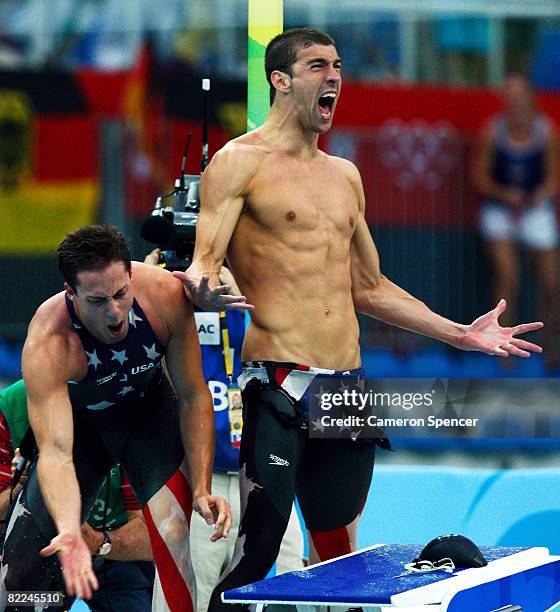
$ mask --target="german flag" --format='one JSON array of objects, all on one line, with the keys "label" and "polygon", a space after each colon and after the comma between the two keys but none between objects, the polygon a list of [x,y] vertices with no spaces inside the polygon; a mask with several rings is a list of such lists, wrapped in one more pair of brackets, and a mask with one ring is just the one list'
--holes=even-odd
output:
[{"label": "german flag", "polygon": [[0,190],[0,255],[39,255],[52,253],[67,232],[95,220],[99,193],[97,173],[97,133],[95,119],[74,77],[70,74],[59,72],[0,72]]}]

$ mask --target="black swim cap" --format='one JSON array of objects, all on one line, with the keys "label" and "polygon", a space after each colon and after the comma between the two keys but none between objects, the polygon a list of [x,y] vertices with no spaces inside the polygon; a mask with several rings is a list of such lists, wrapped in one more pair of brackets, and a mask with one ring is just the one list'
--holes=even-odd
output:
[{"label": "black swim cap", "polygon": [[464,536],[455,534],[441,535],[429,542],[424,548],[415,562],[426,560],[434,563],[444,558],[450,558],[456,567],[461,568],[473,568],[486,566],[487,562],[478,547],[469,539]]}]

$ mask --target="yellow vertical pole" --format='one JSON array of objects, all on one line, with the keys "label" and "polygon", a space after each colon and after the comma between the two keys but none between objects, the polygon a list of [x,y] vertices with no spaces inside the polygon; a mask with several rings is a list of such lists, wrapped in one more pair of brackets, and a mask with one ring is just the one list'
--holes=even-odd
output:
[{"label": "yellow vertical pole", "polygon": [[264,122],[269,109],[269,89],[264,70],[264,59],[266,46],[272,38],[283,31],[283,0],[248,0],[248,87],[247,110],[247,131],[253,130]]}]

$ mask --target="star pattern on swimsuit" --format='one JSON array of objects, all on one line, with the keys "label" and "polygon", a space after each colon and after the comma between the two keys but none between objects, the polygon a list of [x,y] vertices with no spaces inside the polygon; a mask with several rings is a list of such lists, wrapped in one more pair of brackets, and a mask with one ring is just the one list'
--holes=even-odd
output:
[{"label": "star pattern on swimsuit", "polygon": [[77,323],[73,323],[73,325],[74,329],[79,330],[77,329],[82,329],[82,326]]},{"label": "star pattern on swimsuit", "polygon": [[21,516],[30,516],[30,512],[24,505],[21,500],[23,496],[18,496],[14,509],[10,518],[14,521]]},{"label": "star pattern on swimsuit", "polygon": [[366,380],[362,378],[361,378],[354,383],[356,387],[358,387],[363,394],[365,391]]},{"label": "star pattern on swimsuit", "polygon": [[134,387],[128,386],[124,386],[122,390],[117,393],[117,395],[125,396],[128,393],[134,391]]},{"label": "star pattern on swimsuit", "polygon": [[93,366],[95,371],[96,370],[98,366],[102,364],[101,360],[100,360],[97,355],[96,350],[95,348],[92,354],[87,351],[85,351],[88,358],[88,366]]},{"label": "star pattern on swimsuit", "polygon": [[318,393],[314,394],[314,396],[318,401],[320,406],[326,392],[322,385],[321,385]]},{"label": "star pattern on swimsuit", "polygon": [[[338,432],[342,434],[345,430],[348,430],[349,433],[351,433],[351,430],[349,426],[342,424],[340,425],[338,425]],[[342,420],[342,422],[344,422],[344,418],[348,416],[344,411],[341,416]]]},{"label": "star pattern on swimsuit", "polygon": [[317,431],[323,433],[325,432],[325,428],[320,419],[319,418],[313,421],[310,421],[310,425],[313,427],[312,431]]},{"label": "star pattern on swimsuit", "polygon": [[155,361],[160,355],[155,349],[155,343],[153,343],[151,347],[146,347],[144,344],[143,347],[144,349],[148,358]]},{"label": "star pattern on swimsuit", "polygon": [[136,322],[139,321],[143,321],[143,319],[137,315],[136,314],[132,308],[129,312],[129,323],[134,327],[136,327]]},{"label": "star pattern on swimsuit", "polygon": [[125,373],[123,373],[123,376],[120,380],[119,378],[119,382],[124,382],[125,384],[128,380],[128,375]]},{"label": "star pattern on swimsuit", "polygon": [[86,408],[92,410],[102,410],[111,406],[115,404],[112,402],[103,401],[95,404],[87,405]]},{"label": "star pattern on swimsuit", "polygon": [[111,349],[113,356],[110,361],[114,360],[118,361],[120,365],[124,365],[122,364],[129,359],[126,356],[126,348],[122,351],[116,351],[112,349]]}]

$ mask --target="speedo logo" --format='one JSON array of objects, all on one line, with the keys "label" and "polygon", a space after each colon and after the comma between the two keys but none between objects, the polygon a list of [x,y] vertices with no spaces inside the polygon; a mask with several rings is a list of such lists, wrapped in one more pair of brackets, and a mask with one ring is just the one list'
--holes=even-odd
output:
[{"label": "speedo logo", "polygon": [[133,367],[131,370],[131,374],[136,374],[147,371],[152,368],[156,365],[154,362],[148,362],[150,363],[139,365],[141,366]]},{"label": "speedo logo", "polygon": [[285,466],[285,467],[289,466],[289,461],[288,461],[273,454],[270,454],[269,457],[270,460],[269,465],[278,465]]},{"label": "speedo logo", "polygon": [[99,385],[101,385],[105,383],[110,381],[112,379],[117,375],[117,372],[113,372],[113,373],[105,377],[98,379],[97,379],[96,383]]}]

